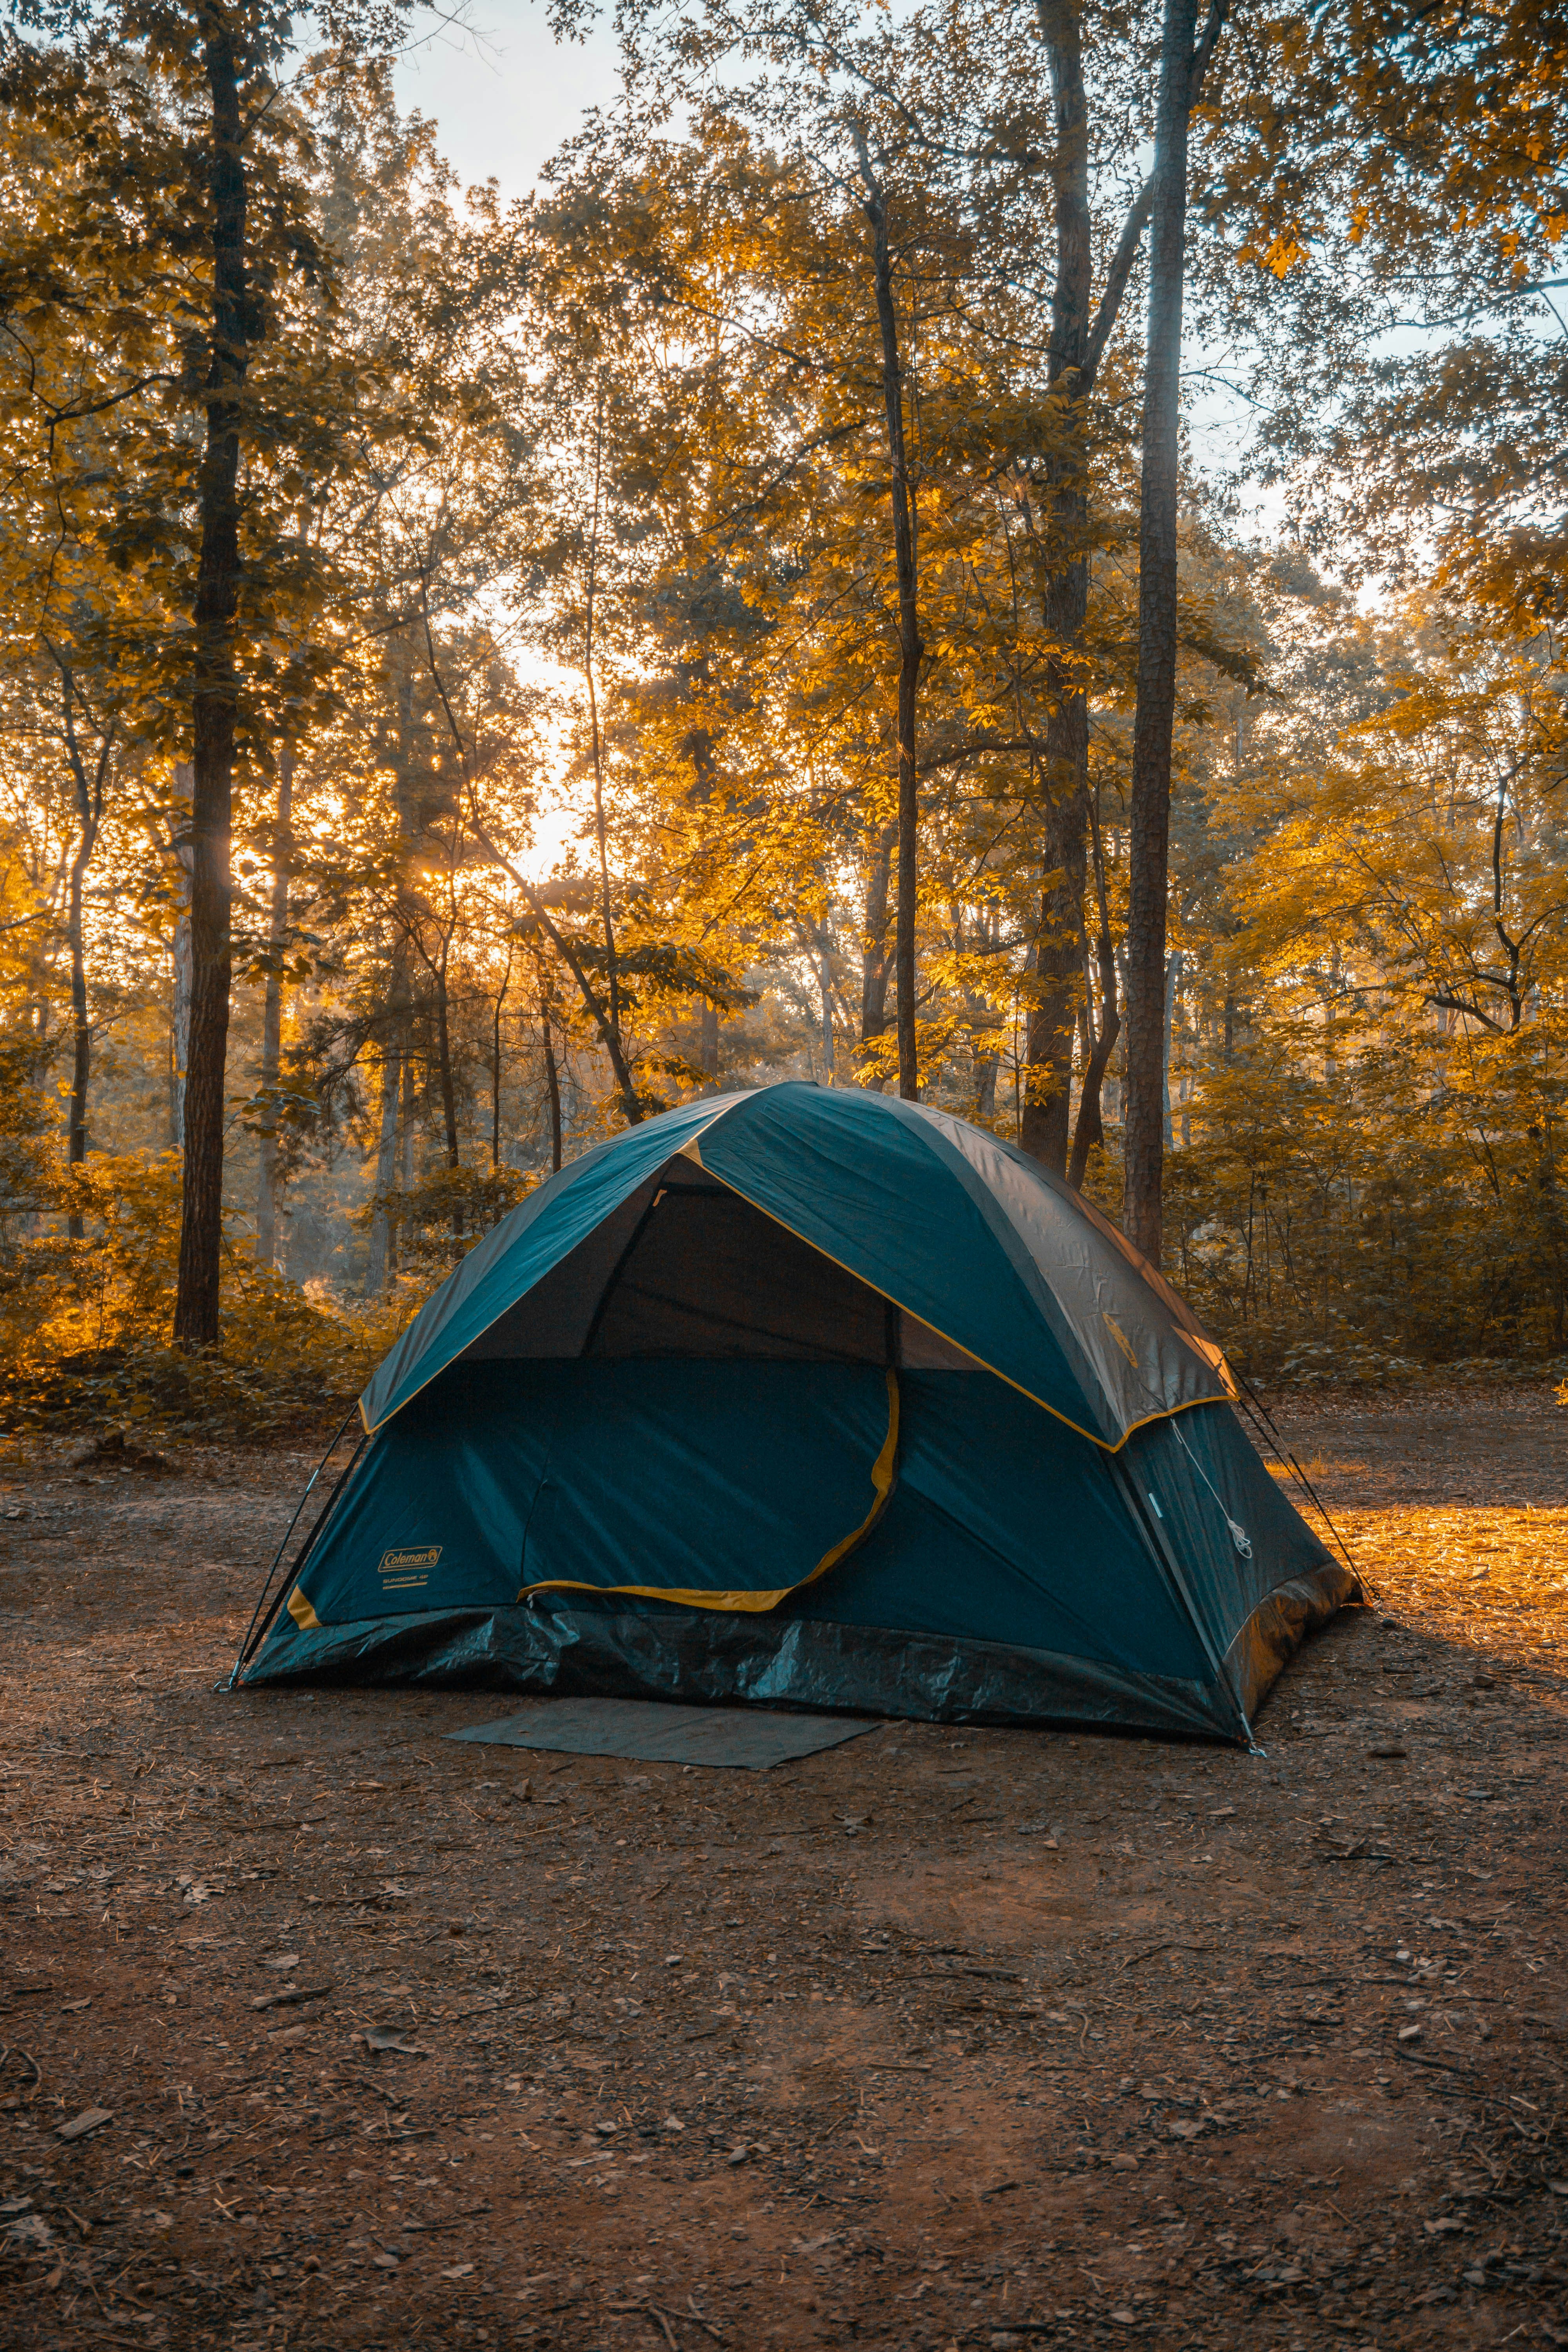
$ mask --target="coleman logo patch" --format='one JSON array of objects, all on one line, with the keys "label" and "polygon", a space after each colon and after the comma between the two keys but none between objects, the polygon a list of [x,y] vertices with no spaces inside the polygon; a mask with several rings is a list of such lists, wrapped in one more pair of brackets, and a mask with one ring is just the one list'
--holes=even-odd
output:
[{"label": "coleman logo patch", "polygon": [[386,1590],[412,1589],[424,1585],[440,1558],[442,1547],[438,1546],[388,1550],[382,1557],[378,1569]]},{"label": "coleman logo patch", "polygon": [[1102,1320],[1107,1327],[1115,1343],[1135,1370],[1139,1370],[1139,1358],[1118,1322],[1110,1313],[1102,1311]]}]

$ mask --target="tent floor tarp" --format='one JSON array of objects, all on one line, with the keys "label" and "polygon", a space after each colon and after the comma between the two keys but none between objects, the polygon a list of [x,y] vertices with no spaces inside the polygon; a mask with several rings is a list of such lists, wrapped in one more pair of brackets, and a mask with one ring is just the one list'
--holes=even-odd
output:
[{"label": "tent floor tarp", "polygon": [[878,1727],[874,1721],[749,1708],[683,1706],[626,1699],[542,1700],[522,1714],[448,1734],[453,1741],[563,1753],[716,1768],[764,1769],[837,1746]]}]

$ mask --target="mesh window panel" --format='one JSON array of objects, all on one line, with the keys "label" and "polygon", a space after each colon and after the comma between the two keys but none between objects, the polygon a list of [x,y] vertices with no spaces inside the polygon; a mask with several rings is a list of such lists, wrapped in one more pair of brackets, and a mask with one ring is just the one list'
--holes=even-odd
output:
[{"label": "mesh window panel", "polygon": [[888,1315],[880,1296],[734,1194],[709,1189],[668,1188],[663,1192],[618,1274],[586,1352],[595,1357],[738,1358],[885,1363],[888,1360]]}]

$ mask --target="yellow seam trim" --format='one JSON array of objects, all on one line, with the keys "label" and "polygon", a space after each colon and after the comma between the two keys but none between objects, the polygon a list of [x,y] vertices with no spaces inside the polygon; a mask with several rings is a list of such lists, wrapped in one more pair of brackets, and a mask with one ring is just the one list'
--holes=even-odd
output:
[{"label": "yellow seam trim", "polygon": [[297,1587],[290,1595],[287,1605],[289,1613],[301,1631],[319,1630],[321,1622],[302,1591]]},{"label": "yellow seam trim", "polygon": [[871,1472],[875,1498],[869,1512],[858,1528],[834,1546],[799,1583],[770,1591],[710,1591],[623,1585],[605,1587],[581,1580],[552,1580],[523,1586],[517,1596],[520,1603],[531,1593],[555,1591],[585,1591],[658,1599],[712,1610],[762,1613],[777,1607],[785,1598],[823,1576],[860,1541],[880,1516],[891,1489],[900,1427],[900,1391],[895,1370],[889,1367],[886,1373],[889,1410],[888,1430]]}]

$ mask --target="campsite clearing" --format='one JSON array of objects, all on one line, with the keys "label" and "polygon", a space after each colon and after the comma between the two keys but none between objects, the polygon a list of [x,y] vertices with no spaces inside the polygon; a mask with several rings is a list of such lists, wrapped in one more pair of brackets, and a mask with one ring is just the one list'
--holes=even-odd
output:
[{"label": "campsite clearing", "polygon": [[641,2347],[1094,2344],[1400,2347],[1568,2342],[1568,2149],[1563,2139],[1563,1739],[1568,1728],[1568,1415],[1540,1391],[1289,1406],[1286,1427],[1380,1591],[1382,1610],[1342,1612],[1288,1667],[1258,1725],[1266,1758],[1191,1742],[898,1725],[763,1774],[457,1745],[442,1735],[507,1711],[495,1693],[215,1691],[302,1472],[289,1456],[188,1455],[174,1478],[70,1469],[66,1447],[11,1450],[0,1527],[0,2253],[7,2346]]}]

